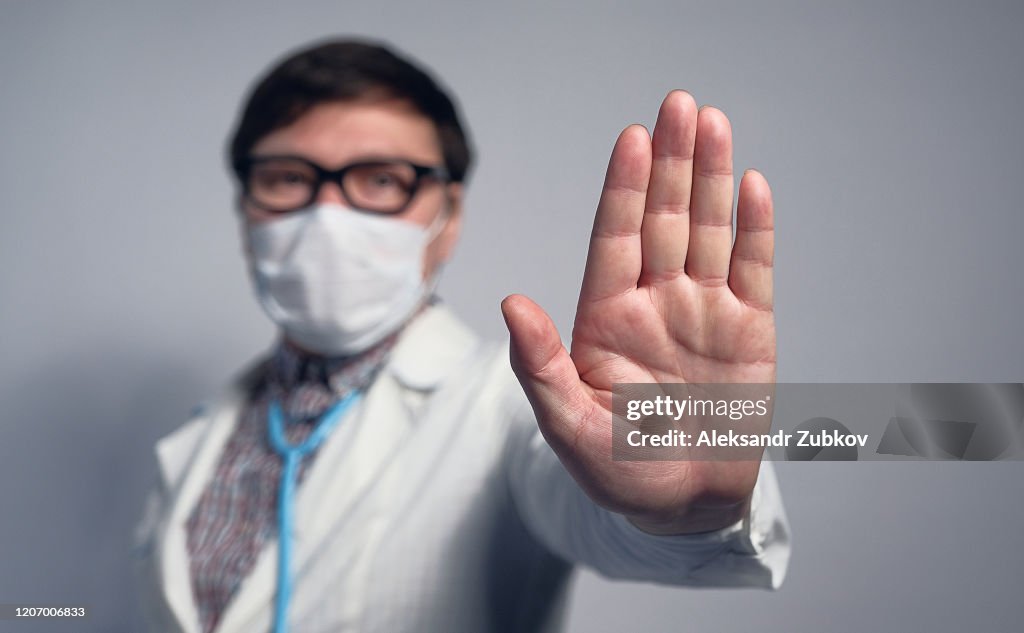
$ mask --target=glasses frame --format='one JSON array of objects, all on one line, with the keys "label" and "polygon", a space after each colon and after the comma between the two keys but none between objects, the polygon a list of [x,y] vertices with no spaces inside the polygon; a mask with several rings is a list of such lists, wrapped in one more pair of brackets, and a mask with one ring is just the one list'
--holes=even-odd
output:
[{"label": "glasses frame", "polygon": [[[415,198],[424,180],[432,178],[443,184],[448,184],[452,181],[445,167],[421,165],[404,159],[390,158],[364,159],[347,164],[335,170],[329,170],[304,157],[295,155],[261,155],[246,157],[234,165],[245,201],[257,208],[270,213],[281,214],[291,213],[312,206],[326,181],[337,185],[345,202],[354,210],[375,215],[397,215],[406,210]],[[404,165],[411,168],[415,174],[415,179],[411,186],[408,200],[398,209],[385,211],[357,206],[351,200],[343,185],[345,176],[351,170],[380,164]],[[282,160],[287,160],[299,162],[313,170],[316,175],[316,183],[311,189],[310,198],[299,206],[284,208],[271,207],[260,203],[251,196],[250,191],[249,178],[252,168],[262,163]]]}]

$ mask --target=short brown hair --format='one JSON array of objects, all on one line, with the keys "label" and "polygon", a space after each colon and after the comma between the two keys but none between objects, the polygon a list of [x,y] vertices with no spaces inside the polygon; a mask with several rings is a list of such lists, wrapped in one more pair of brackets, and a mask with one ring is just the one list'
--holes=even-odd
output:
[{"label": "short brown hair", "polygon": [[291,124],[316,105],[326,102],[356,100],[363,98],[392,98],[406,101],[435,124],[446,167],[452,182],[464,182],[470,169],[473,153],[467,133],[460,121],[455,103],[426,71],[379,43],[356,40],[335,40],[320,43],[291,54],[272,68],[254,87],[243,109],[229,144],[229,158],[236,173],[254,145],[268,133]]}]

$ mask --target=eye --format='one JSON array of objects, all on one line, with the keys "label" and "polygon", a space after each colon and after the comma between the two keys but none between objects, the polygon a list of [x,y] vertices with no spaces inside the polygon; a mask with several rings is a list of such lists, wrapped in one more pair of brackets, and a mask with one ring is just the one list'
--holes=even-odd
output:
[{"label": "eye", "polygon": [[308,180],[303,174],[296,172],[285,172],[280,174],[279,178],[282,183],[289,184],[298,184],[308,182]]},{"label": "eye", "polygon": [[383,172],[374,173],[370,178],[370,184],[377,187],[385,187],[392,186],[396,183],[394,177],[390,174]]},{"label": "eye", "polygon": [[353,188],[369,195],[381,195],[407,193],[413,188],[416,180],[415,172],[408,165],[398,164],[368,164],[353,169],[348,176],[348,184],[353,184]]},{"label": "eye", "polygon": [[407,204],[416,186],[417,177],[414,169],[411,165],[399,162],[390,162],[355,164],[345,176],[344,191],[353,205],[364,210],[390,212],[400,209]]},{"label": "eye", "polygon": [[290,186],[303,186],[308,185],[311,181],[309,175],[293,170],[268,169],[260,171],[256,175],[256,180],[262,185],[271,187]]},{"label": "eye", "polygon": [[394,189],[407,191],[411,185],[408,178],[404,179],[392,169],[382,169],[368,174],[367,179],[367,184],[371,187],[378,189]]},{"label": "eye", "polygon": [[275,161],[255,166],[250,177],[250,184],[257,188],[268,190],[285,189],[298,187],[305,188],[311,186],[316,178],[315,174],[304,165],[296,164],[286,161]]},{"label": "eye", "polygon": [[279,159],[263,159],[253,164],[248,176],[246,194],[251,201],[262,208],[277,211],[293,210],[308,204],[318,182],[318,174],[314,168],[304,162],[285,158]]}]

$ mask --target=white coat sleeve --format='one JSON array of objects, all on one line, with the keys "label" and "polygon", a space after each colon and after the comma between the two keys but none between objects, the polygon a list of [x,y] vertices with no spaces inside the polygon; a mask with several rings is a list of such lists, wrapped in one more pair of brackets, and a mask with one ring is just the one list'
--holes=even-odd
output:
[{"label": "white coat sleeve", "polygon": [[715,587],[754,587],[777,589],[783,581],[789,560],[789,529],[776,478],[770,462],[762,462],[749,516],[735,525],[716,531],[697,535],[663,536],[650,535],[633,526],[624,516],[605,510],[592,502],[562,465],[539,431],[531,409],[520,389],[517,396],[509,394],[506,411],[512,416],[506,465],[510,490],[518,512],[535,537],[552,551],[568,561],[589,567],[610,578],[651,581],[668,584]]}]

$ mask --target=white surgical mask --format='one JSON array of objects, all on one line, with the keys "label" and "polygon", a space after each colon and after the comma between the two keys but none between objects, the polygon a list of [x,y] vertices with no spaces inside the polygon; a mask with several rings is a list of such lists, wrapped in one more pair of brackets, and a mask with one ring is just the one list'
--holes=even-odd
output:
[{"label": "white surgical mask", "polygon": [[264,310],[292,341],[313,352],[330,356],[354,354],[367,349],[396,330],[412,316],[437,283],[437,271],[428,282],[423,280],[424,254],[429,243],[443,227],[447,214],[442,213],[430,228],[392,218],[353,211],[336,204],[320,204],[282,219],[248,225],[248,257],[257,297]]}]

